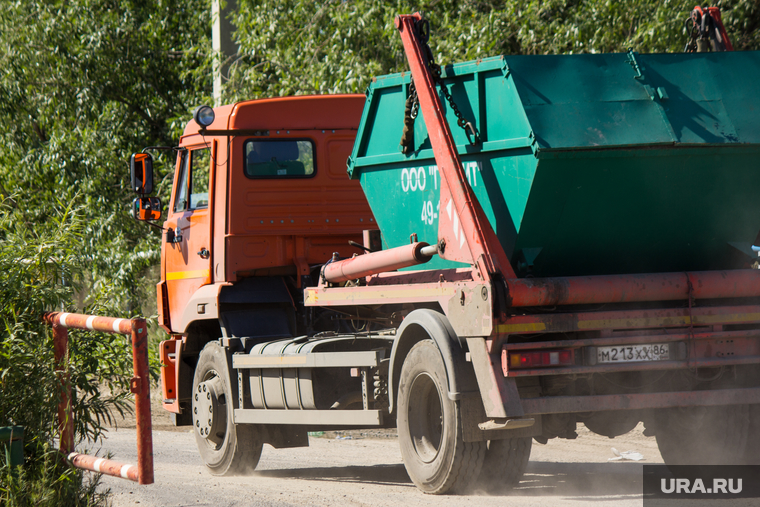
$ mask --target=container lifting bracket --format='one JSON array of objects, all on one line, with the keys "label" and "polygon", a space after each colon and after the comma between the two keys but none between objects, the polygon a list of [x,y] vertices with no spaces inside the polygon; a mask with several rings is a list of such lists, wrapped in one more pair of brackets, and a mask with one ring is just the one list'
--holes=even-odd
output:
[{"label": "container lifting bracket", "polygon": [[414,82],[422,114],[425,119],[432,147],[441,177],[440,206],[438,237],[447,246],[438,252],[444,259],[476,265],[476,272],[484,280],[489,280],[499,273],[505,278],[517,278],[509,260],[468,183],[440,98],[436,92],[435,79],[428,65],[427,44],[420,40],[420,29],[418,25],[425,22],[420,13],[397,16],[395,23],[400,33]]}]

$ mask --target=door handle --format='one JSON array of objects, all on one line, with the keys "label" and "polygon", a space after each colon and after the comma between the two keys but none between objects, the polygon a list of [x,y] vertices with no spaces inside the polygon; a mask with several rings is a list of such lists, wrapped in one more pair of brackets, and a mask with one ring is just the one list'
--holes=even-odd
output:
[{"label": "door handle", "polygon": [[204,247],[197,253],[202,259],[208,259],[210,255],[210,254],[209,250]]}]

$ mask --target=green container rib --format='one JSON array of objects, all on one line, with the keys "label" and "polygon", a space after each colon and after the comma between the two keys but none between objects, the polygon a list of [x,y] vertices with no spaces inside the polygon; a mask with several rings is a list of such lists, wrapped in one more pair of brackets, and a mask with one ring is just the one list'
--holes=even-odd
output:
[{"label": "green container rib", "polygon": [[[760,51],[686,54],[606,54],[497,57],[445,66],[444,80],[462,114],[477,127],[482,144],[470,146],[449,105],[443,104],[469,182],[519,276],[562,276],[744,268],[758,258],[750,249],[760,227]],[[406,156],[398,149],[410,76],[406,73],[375,78],[367,91],[367,100],[348,169],[351,178],[359,179],[381,230],[385,248],[406,244],[412,233],[431,244],[437,241],[439,179],[424,119],[419,114],[414,127],[414,152]],[[454,264],[435,257],[425,268],[454,268]]]}]

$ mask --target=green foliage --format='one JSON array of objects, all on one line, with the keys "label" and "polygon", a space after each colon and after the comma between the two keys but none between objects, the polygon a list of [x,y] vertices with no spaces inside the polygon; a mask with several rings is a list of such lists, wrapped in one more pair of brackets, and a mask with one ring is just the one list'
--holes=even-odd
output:
[{"label": "green foliage", "polygon": [[[589,0],[431,0],[422,2],[367,0],[330,0],[323,2],[300,0],[241,0],[239,12],[235,19],[241,56],[231,66],[227,92],[228,101],[296,94],[363,92],[373,76],[408,69],[393,18],[398,14],[422,11],[431,24],[431,48],[438,63],[449,63],[502,54],[546,54],[625,51],[630,47],[639,52],[675,52],[683,50],[687,37],[683,24],[696,3],[688,0]],[[760,49],[760,8],[755,0],[727,0],[718,2],[727,30],[737,49]]]},{"label": "green foliage", "polygon": [[[86,494],[95,488],[82,483],[82,474],[73,472],[51,450],[55,429],[60,380],[55,374],[51,330],[39,320],[44,311],[60,309],[105,315],[131,316],[154,304],[154,281],[145,276],[159,260],[157,233],[129,217],[131,199],[126,162],[130,153],[148,145],[174,145],[193,107],[210,93],[210,14],[205,0],[138,2],[132,0],[14,1],[5,2],[0,17],[0,120],[4,126],[0,146],[0,259],[0,324],[0,425],[22,425],[26,430],[25,471],[13,481],[7,466],[0,471],[0,505],[87,505]],[[114,413],[130,409],[126,402],[127,379],[131,377],[131,349],[124,337],[71,331],[69,374],[74,393],[73,406],[76,438],[95,440]],[[174,157],[158,155],[158,182],[173,174]],[[165,183],[159,187],[165,199],[171,186]],[[101,393],[101,386],[111,387],[112,396]]]},{"label": "green foliage", "polygon": [[0,459],[0,505],[8,507],[58,507],[64,505],[68,507],[86,507],[107,504],[107,494],[97,490],[100,477],[77,470],[68,466],[59,452],[48,444],[37,441],[35,460],[28,460],[24,467],[18,467],[14,470]]},{"label": "green foliage", "polygon": [[[29,227],[49,221],[52,215],[50,202],[68,202],[78,194],[86,220],[79,254],[89,260],[90,290],[118,301],[127,312],[140,312],[139,287],[145,269],[158,262],[158,233],[132,220],[128,213],[131,200],[126,163],[130,153],[148,145],[174,145],[192,108],[210,92],[210,15],[205,1],[183,1],[135,2],[130,0],[56,1],[6,1],[0,20],[0,120],[5,125],[0,151],[0,194],[12,194]],[[174,171],[174,158],[169,151],[156,164],[159,182]],[[170,185],[160,186],[165,200]]]}]

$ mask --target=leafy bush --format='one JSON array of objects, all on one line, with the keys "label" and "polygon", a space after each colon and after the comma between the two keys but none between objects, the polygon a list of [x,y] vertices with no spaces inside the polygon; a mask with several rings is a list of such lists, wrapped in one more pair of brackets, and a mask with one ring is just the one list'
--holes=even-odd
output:
[{"label": "leafy bush", "polygon": [[48,444],[37,444],[35,448],[35,459],[14,471],[8,466],[0,466],[0,504],[9,507],[57,507],[61,506],[74,507],[84,507],[106,505],[108,492],[98,491],[99,477],[69,467],[59,452]]},{"label": "leafy bush", "polygon": [[[210,14],[207,0],[163,0],[159,2],[134,2],[130,0],[8,0],[0,13],[0,119],[4,125],[0,147],[0,271],[0,425],[23,425],[26,431],[26,470],[13,481],[7,466],[0,470],[0,505],[77,505],[91,488],[82,482],[82,474],[69,470],[53,450],[58,392],[53,362],[52,331],[39,320],[43,311],[64,309],[86,313],[120,316],[140,314],[145,301],[155,304],[153,268],[159,260],[159,233],[131,220],[127,162],[130,153],[147,145],[174,145],[192,109],[210,94]],[[77,438],[98,438],[112,409],[125,410],[125,395],[105,396],[99,388],[106,384],[119,394],[131,375],[131,351],[124,337],[71,331],[70,335],[71,377]],[[160,197],[167,199],[175,163],[170,156],[158,155],[156,167]]]},{"label": "leafy bush", "polygon": [[[47,210],[52,219],[29,228],[16,200],[8,199],[0,209],[0,269],[3,279],[0,291],[0,426],[21,425],[25,430],[25,466],[23,472],[12,474],[4,456],[0,456],[0,505],[86,505],[94,489],[96,483],[83,484],[83,474],[69,468],[53,447],[57,433],[56,408],[60,398],[60,381],[55,371],[52,331],[40,318],[46,310],[69,309],[87,267],[87,260],[81,256],[82,233],[86,227],[81,208],[74,208],[57,203]],[[126,386],[131,367],[131,345],[120,336],[69,332],[69,371],[73,393],[73,414],[76,440],[87,439],[93,441],[103,435],[103,423],[111,421],[113,411],[122,412],[129,409]],[[86,309],[95,308],[109,314],[109,305],[97,299],[88,299]],[[100,390],[105,383],[117,394],[104,396]]]},{"label": "leafy bush", "polygon": [[[140,2],[113,0],[9,0],[0,12],[0,121],[5,125],[0,144],[0,195],[18,194],[28,228],[35,228],[51,219],[49,202],[78,200],[85,218],[79,250],[88,260],[86,290],[109,294],[129,312],[140,311],[142,286],[149,282],[152,291],[155,281],[144,279],[145,271],[159,261],[160,232],[133,221],[128,213],[134,194],[130,191],[128,163],[130,153],[151,145],[175,145],[187,119],[211,87],[209,55],[211,30],[209,6],[206,0],[167,0],[159,2]],[[172,152],[159,152],[156,159],[157,185],[162,200],[168,199],[175,158]]]}]

